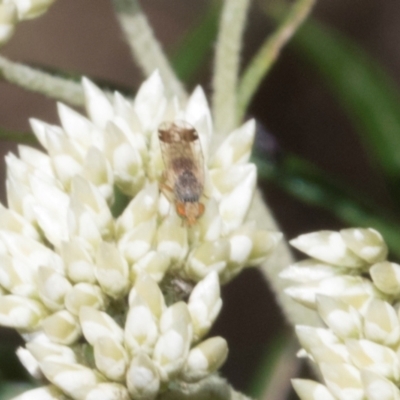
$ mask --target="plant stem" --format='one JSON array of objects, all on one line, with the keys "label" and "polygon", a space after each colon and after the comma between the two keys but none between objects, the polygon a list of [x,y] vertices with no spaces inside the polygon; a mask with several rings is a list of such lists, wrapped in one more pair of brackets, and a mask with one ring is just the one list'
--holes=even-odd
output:
[{"label": "plant stem", "polygon": [[184,88],[172,69],[168,60],[162,49],[161,45],[155,37],[153,30],[150,25],[137,0],[113,0],[114,7],[117,13],[118,18],[134,58],[142,70],[145,76],[149,76],[153,72],[158,69],[163,80],[168,96],[177,96],[182,100],[186,98],[186,93]]},{"label": "plant stem", "polygon": [[160,400],[252,400],[243,394],[236,391],[230,386],[226,380],[216,375],[212,375],[199,382],[191,384],[178,382],[172,384],[168,391],[161,395],[160,396]]},{"label": "plant stem", "polygon": [[239,121],[243,118],[249,105],[261,82],[273,66],[279,55],[282,49],[295,33],[310,13],[317,0],[297,0],[292,7],[285,18],[275,32],[271,36],[266,39],[264,43],[250,62],[243,74],[239,84],[238,92],[237,111],[236,115]]},{"label": "plant stem", "polygon": [[226,134],[236,127],[236,123],[238,120],[235,115],[237,106],[237,90],[241,48],[242,48],[242,38],[248,9],[250,0],[225,0],[221,16],[218,36],[216,48],[214,73],[213,80],[213,97],[212,101],[215,126],[215,130],[217,134]]},{"label": "plant stem", "polygon": [[34,68],[29,67],[25,65],[11,61],[0,55],[0,77],[7,81],[30,91],[37,92],[47,96],[76,106],[80,106],[84,105],[84,99],[83,90],[80,84],[74,81],[52,75]]}]

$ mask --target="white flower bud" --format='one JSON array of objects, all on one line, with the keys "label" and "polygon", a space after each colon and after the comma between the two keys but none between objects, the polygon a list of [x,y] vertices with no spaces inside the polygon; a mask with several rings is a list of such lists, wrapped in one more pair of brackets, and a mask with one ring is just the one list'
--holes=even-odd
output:
[{"label": "white flower bud", "polygon": [[67,208],[69,203],[69,199],[68,195],[54,185],[32,174],[29,178],[30,187],[36,203],[33,207],[33,211],[35,215],[38,224],[43,231],[47,239],[56,247],[60,246],[61,241],[68,239],[67,220]]},{"label": "white flower bud", "polygon": [[365,261],[360,258],[348,248],[340,233],[332,231],[320,231],[315,233],[304,234],[290,241],[290,244],[296,248],[309,256],[328,263],[344,267],[357,268],[365,265]]},{"label": "white flower bud", "polygon": [[94,273],[95,266],[91,255],[85,247],[84,242],[76,238],[72,238],[70,241],[62,243],[61,250],[61,255],[65,264],[66,272],[70,280],[76,283],[83,282],[92,283],[96,283],[95,271]]},{"label": "white flower bud", "polygon": [[183,372],[183,379],[190,382],[193,381],[197,381],[204,378],[218,369],[222,366],[226,359],[228,354],[228,348],[226,340],[221,337],[214,337],[206,340],[190,350],[189,354],[186,361]]},{"label": "white flower bud", "polygon": [[77,341],[81,335],[81,330],[80,326],[76,317],[66,310],[63,310],[53,314],[45,319],[42,324],[42,327],[45,333],[52,341],[56,343],[68,345],[73,343]]},{"label": "white flower bud", "polygon": [[219,204],[219,212],[223,222],[223,226],[222,230],[223,234],[227,235],[242,224],[247,213],[254,193],[256,182],[256,167],[252,164],[250,164],[253,168],[246,178],[241,181],[231,192],[223,196]]},{"label": "white flower bud", "polygon": [[25,349],[26,348],[19,347],[16,352],[16,354],[20,362],[33,378],[38,379],[43,379],[43,376],[41,372],[39,364],[37,360],[32,354],[29,350]]},{"label": "white flower bud", "polygon": [[18,396],[13,398],[13,400],[58,400],[62,397],[62,393],[59,389],[52,385],[48,385],[27,391]]},{"label": "white flower bud", "polygon": [[64,268],[61,257],[50,249],[42,244],[29,238],[23,236],[9,231],[6,232],[0,231],[0,243],[2,242],[6,247],[11,256],[20,262],[25,264],[27,269],[37,270],[39,266],[45,266],[51,268],[60,273],[64,273]]},{"label": "white flower bud", "polygon": [[342,399],[362,400],[365,398],[359,371],[357,368],[349,364],[341,363],[321,363],[319,366],[326,385],[335,398]]},{"label": "white flower bud", "polygon": [[125,375],[128,364],[128,356],[123,346],[113,338],[109,336],[101,336],[96,341],[94,345],[94,356],[97,369],[105,375],[109,379],[115,381],[123,382],[125,378]]},{"label": "white flower bud", "polygon": [[349,362],[349,357],[347,349],[331,331],[327,329],[296,325],[296,333],[301,345],[307,353],[316,363],[325,362],[338,363]]},{"label": "white flower bud", "polygon": [[44,179],[55,184],[56,186],[61,187],[60,183],[55,179],[55,175],[52,166],[51,158],[45,153],[41,151],[31,147],[23,145],[18,145],[18,151],[21,162],[22,161],[30,167],[34,173],[39,174]]},{"label": "white flower bud", "polygon": [[321,295],[317,295],[317,301],[318,313],[331,330],[341,339],[350,338],[360,338],[361,334],[361,315],[352,307],[340,300],[327,296]]},{"label": "white flower bud", "polygon": [[178,302],[169,307],[163,314],[160,320],[160,332],[161,334],[154,350],[153,358],[160,371],[161,376],[161,380],[168,380],[168,378],[177,374],[183,366],[185,360],[187,356],[193,335],[193,328],[191,318],[186,303],[182,302]]},{"label": "white flower bud", "polygon": [[294,388],[297,394],[301,400],[335,400],[335,397],[328,391],[327,387],[317,382],[311,380],[299,379],[292,379],[291,381]]},{"label": "white flower bud", "polygon": [[392,346],[398,343],[400,339],[400,326],[399,319],[394,308],[388,303],[379,299],[372,299],[368,305],[364,315],[364,332],[365,338],[378,343],[389,346]]},{"label": "white flower bud", "polygon": [[135,284],[129,295],[129,306],[132,307],[136,305],[146,304],[149,308],[156,319],[159,319],[166,308],[164,296],[159,286],[150,276],[144,274],[137,277]]},{"label": "white flower bud", "polygon": [[362,228],[341,229],[340,234],[345,242],[347,247],[358,256],[371,264],[385,260],[387,256],[388,250],[387,246],[381,234],[377,231],[371,228],[364,229]]},{"label": "white flower bud", "polygon": [[0,285],[5,289],[13,294],[25,297],[32,297],[37,296],[37,286],[35,280],[35,274],[33,270],[26,270],[26,264],[10,256],[1,254],[0,257]]},{"label": "white flower bud", "polygon": [[30,330],[34,330],[46,315],[46,312],[42,304],[37,301],[13,295],[5,295],[0,297],[0,325],[17,329]]},{"label": "white flower bud", "polygon": [[102,382],[103,378],[95,371],[82,365],[48,360],[44,360],[41,364],[41,367],[44,374],[49,381],[58,387],[65,393],[74,399],[79,400],[85,400],[87,393],[98,384]]},{"label": "white flower bud", "polygon": [[202,216],[196,223],[196,228],[198,228],[200,234],[199,239],[203,241],[212,241],[217,240],[221,237],[222,224],[222,220],[219,214],[219,210],[218,205],[214,198],[210,198],[206,205],[204,214]]},{"label": "white flower bud", "polygon": [[[95,137],[101,137],[101,131],[97,129],[91,121],[73,109],[62,103],[57,103],[57,109],[60,120],[65,133],[80,152],[82,154],[91,146]],[[36,120],[31,120],[32,127],[37,135],[40,134],[42,122],[40,120],[38,126]]]},{"label": "white flower bud", "polygon": [[164,86],[158,71],[154,71],[147,80],[142,83],[135,97],[133,107],[140,121],[143,130],[149,132],[154,130],[159,125],[166,106],[166,100],[164,96]]},{"label": "white flower bud", "polygon": [[138,118],[133,108],[133,104],[131,100],[126,98],[119,92],[114,92],[114,109],[116,117],[119,117],[124,120],[132,131],[140,131],[141,129],[140,123]]},{"label": "white flower bud", "polygon": [[2,229],[12,231],[35,240],[40,241],[40,237],[38,232],[36,228],[23,217],[17,213],[11,210],[6,208],[0,203],[0,219],[2,222]]},{"label": "white flower bud", "polygon": [[159,190],[157,184],[153,183],[145,186],[132,200],[118,219],[116,225],[116,231],[118,236],[128,232],[141,223],[151,220],[157,213],[158,206]]},{"label": "white flower bud", "polygon": [[376,295],[376,291],[371,283],[366,279],[360,277],[345,275],[341,275],[330,278],[326,278],[318,282],[313,282],[296,287],[290,287],[284,290],[288,295],[300,303],[306,306],[314,309],[316,306],[316,295],[320,294],[337,298],[354,307],[358,310],[360,310],[367,304],[370,299]]},{"label": "white flower bud", "polygon": [[38,291],[40,298],[43,302],[49,309],[54,311],[62,309],[64,306],[64,298],[68,292],[72,287],[71,283],[62,275],[51,268],[47,267],[39,267],[37,275],[37,279]]},{"label": "white flower bud", "polygon": [[65,301],[65,305],[67,309],[73,314],[78,316],[80,311],[81,307],[86,306],[91,307],[97,309],[103,309],[105,306],[105,301],[104,294],[98,286],[85,283],[78,283],[70,290],[66,296]]},{"label": "white flower bud", "polygon": [[366,395],[369,400],[400,400],[400,390],[394,383],[378,374],[367,370],[361,370],[361,377]]},{"label": "white flower bud", "polygon": [[149,251],[147,254],[135,263],[134,263],[132,268],[136,276],[145,274],[152,278],[156,283],[161,282],[170,265],[170,258],[166,254],[155,251]]},{"label": "white flower bud", "polygon": [[389,379],[399,380],[400,375],[400,364],[395,352],[389,348],[367,340],[360,340],[348,339],[345,343],[350,355],[353,364],[360,369],[367,369]]},{"label": "white flower bud", "polygon": [[400,265],[398,264],[386,261],[384,261],[373,265],[370,269],[370,274],[373,282],[377,288],[386,294],[396,296],[400,294]]},{"label": "white flower bud", "polygon": [[110,205],[113,200],[114,195],[113,186],[113,174],[112,169],[109,163],[104,154],[100,150],[95,147],[91,147],[88,151],[86,157],[84,161],[82,173],[83,178],[90,182],[97,188],[99,192]]},{"label": "white flower bud", "polygon": [[125,194],[133,196],[140,190],[141,190],[146,180],[143,165],[143,161],[139,151],[132,147],[124,133],[121,130],[115,123],[108,123],[104,136],[105,153],[114,171],[114,180],[117,185]]},{"label": "white flower bud", "polygon": [[157,235],[156,239],[157,245],[157,251],[167,254],[174,262],[178,263],[186,256],[188,249],[187,229],[183,227],[180,218],[173,214],[166,217],[157,230]]},{"label": "white flower bud", "polygon": [[280,242],[282,238],[282,233],[278,232],[264,231],[258,230],[252,234],[252,239],[253,245],[250,254],[248,258],[247,265],[252,266],[258,265],[276,249]]},{"label": "white flower bud", "polygon": [[158,337],[158,327],[154,316],[149,307],[145,303],[131,307],[128,313],[125,325],[125,343],[132,355],[136,355],[140,352],[144,352],[150,355],[152,352]]},{"label": "white flower bud", "polygon": [[247,162],[249,158],[254,139],[255,131],[255,120],[253,119],[248,121],[240,127],[229,134],[213,156],[210,164],[211,168],[226,168],[234,164],[243,164]]},{"label": "white flower bud", "polygon": [[149,357],[145,353],[140,353],[135,357],[133,358],[126,376],[128,389],[132,397],[136,399],[151,400],[155,398],[160,388],[160,382],[158,370]]},{"label": "white flower bud", "polygon": [[82,307],[79,314],[80,322],[82,327],[83,333],[87,341],[93,346],[101,337],[109,337],[118,342],[122,343],[124,334],[123,330],[109,315],[105,313],[89,307]]},{"label": "white flower bud", "polygon": [[0,4],[0,45],[6,43],[10,38],[14,32],[16,21],[17,23],[17,9],[13,3]]},{"label": "white flower bud", "polygon": [[76,202],[70,204],[68,212],[68,221],[69,235],[81,241],[88,250],[92,251],[97,248],[102,239],[100,230],[98,225],[95,220],[93,213],[89,212],[83,205]]},{"label": "white flower bud", "polygon": [[89,391],[85,397],[85,400],[130,400],[129,394],[127,389],[122,385],[115,383],[100,383],[94,388]]},{"label": "white flower bud", "polygon": [[113,225],[113,219],[109,208],[105,200],[98,189],[92,184],[86,180],[78,176],[77,176],[72,179],[71,188],[71,204],[79,204],[83,205],[85,210],[91,214],[103,238],[108,238],[112,237],[114,228]]},{"label": "white flower bud", "polygon": [[81,173],[83,161],[82,154],[78,146],[67,138],[64,132],[55,131],[51,127],[47,126],[46,133],[45,142],[52,161],[53,167],[57,177],[59,178],[64,187],[69,188],[71,180],[73,177]]},{"label": "white flower bud", "polygon": [[120,251],[124,256],[130,264],[134,263],[144,256],[151,248],[152,244],[156,231],[157,226],[155,217],[140,224],[136,227],[122,236],[118,243],[118,247]]},{"label": "white flower bud", "polygon": [[104,129],[108,121],[112,119],[114,115],[114,111],[112,106],[104,93],[91,81],[85,77],[83,77],[82,82],[85,98],[85,102],[86,110],[90,118],[98,128]]},{"label": "white flower bud", "polygon": [[216,272],[222,272],[226,266],[229,259],[230,251],[230,242],[226,239],[221,239],[211,242],[204,242],[192,251],[185,267],[186,272],[188,276],[196,281],[203,278],[213,271]]},{"label": "white flower bud", "polygon": [[15,179],[10,177],[6,179],[7,197],[7,202],[11,210],[15,211],[26,219],[30,223],[35,224],[37,223],[35,213],[34,215],[33,207],[35,204],[35,200],[32,194],[30,188],[26,184],[19,182]]},{"label": "white flower bud", "polygon": [[195,286],[189,298],[188,307],[193,322],[194,330],[194,338],[197,340],[205,335],[209,330],[220,312],[222,305],[222,300],[220,296],[220,289],[218,275],[216,272],[212,272]]},{"label": "white flower bud", "polygon": [[282,271],[279,275],[281,278],[300,283],[305,283],[323,280],[323,279],[328,278],[341,274],[341,270],[337,267],[326,264],[314,259],[305,259],[290,266]]},{"label": "white flower bud", "polygon": [[34,134],[41,145],[47,150],[48,150],[47,138],[47,131],[49,131],[54,132],[56,136],[57,135],[59,136],[64,134],[64,132],[62,128],[58,126],[49,124],[40,120],[34,118],[30,118],[29,121],[31,127]]},{"label": "white flower bud", "polygon": [[101,242],[97,251],[95,273],[99,283],[104,292],[113,298],[119,298],[123,296],[127,293],[129,285],[129,272],[127,263],[118,250],[115,245],[105,242]]},{"label": "white flower bud", "polygon": [[69,363],[72,364],[77,363],[77,357],[73,350],[70,347],[53,343],[49,341],[48,342],[40,341],[35,341],[26,343],[26,347],[36,360],[40,363],[45,360],[49,360]]},{"label": "white flower bud", "polygon": [[26,1],[22,0],[15,0],[14,2],[17,7],[18,11],[19,18],[23,20],[26,19],[30,19],[35,18],[43,14],[54,1],[55,0],[30,0]]}]

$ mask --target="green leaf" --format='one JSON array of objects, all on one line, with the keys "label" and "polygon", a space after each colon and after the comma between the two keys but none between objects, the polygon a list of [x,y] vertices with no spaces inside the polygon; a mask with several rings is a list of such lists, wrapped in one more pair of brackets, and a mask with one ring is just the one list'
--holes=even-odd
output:
[{"label": "green leaf", "polygon": [[36,145],[39,143],[33,133],[21,132],[13,132],[3,129],[0,128],[0,140],[15,142],[20,143],[18,144]]},{"label": "green leaf", "polygon": [[177,49],[173,53],[171,60],[172,65],[175,72],[182,81],[187,82],[198,72],[204,62],[205,58],[212,49],[213,43],[217,35],[219,16],[222,2],[213,0],[210,4],[204,15],[201,17],[199,22],[185,35],[185,39],[177,45]]},{"label": "green leaf", "polygon": [[378,230],[384,237],[393,254],[400,258],[400,225],[394,216],[381,209],[375,204],[367,200],[368,196],[362,195],[345,186],[305,160],[290,154],[286,155],[275,165],[267,162],[264,157],[254,154],[251,160],[257,165],[260,178],[270,180],[287,192],[304,203],[326,209],[351,226],[372,227]]},{"label": "green leaf", "polygon": [[262,398],[270,384],[279,361],[286,356],[286,350],[293,340],[293,337],[286,332],[280,331],[265,347],[261,360],[261,362],[256,371],[249,385],[249,389],[247,391],[252,398]]},{"label": "green leaf", "polygon": [[379,165],[385,175],[388,187],[396,197],[400,200],[400,97],[395,83],[389,77],[380,64],[349,39],[335,31],[313,21],[307,21],[298,32],[293,41],[302,54],[318,71],[359,132],[360,137],[367,146],[368,153],[373,155],[375,164]]}]

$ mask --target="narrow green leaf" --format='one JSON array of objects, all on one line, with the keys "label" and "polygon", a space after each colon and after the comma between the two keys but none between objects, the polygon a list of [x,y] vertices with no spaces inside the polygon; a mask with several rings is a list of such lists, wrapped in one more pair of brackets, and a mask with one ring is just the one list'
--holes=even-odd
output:
[{"label": "narrow green leaf", "polygon": [[[247,390],[245,391],[253,398],[261,398],[271,383],[277,365],[282,358],[286,356],[286,350],[293,340],[293,337],[285,332],[281,331],[273,338],[269,344],[265,346],[260,364],[255,372]],[[287,385],[290,385],[289,381]]]},{"label": "narrow green leaf", "polygon": [[221,1],[212,0],[205,13],[200,19],[198,23],[193,27],[191,31],[186,34],[182,42],[178,44],[171,58],[171,62],[175,72],[182,81],[187,82],[191,80],[193,76],[197,73],[203,64],[207,55],[212,49],[213,43],[217,34],[219,16],[221,8]]},{"label": "narrow green leaf", "polygon": [[384,70],[380,64],[349,39],[334,31],[313,21],[308,21],[301,28],[293,41],[302,54],[318,71],[358,130],[361,138],[367,147],[368,153],[373,155],[375,163],[379,165],[386,177],[389,189],[400,200],[400,98],[398,89],[393,81]]},{"label": "narrow green leaf", "polygon": [[13,132],[3,129],[0,128],[0,140],[15,142],[20,143],[18,144],[36,145],[39,143],[33,133],[23,132]]},{"label": "narrow green leaf", "polygon": [[372,227],[381,232],[394,255],[400,258],[400,224],[394,216],[381,209],[376,205],[367,200],[368,196],[362,196],[326,174],[310,163],[293,155],[285,155],[277,165],[270,164],[261,155],[253,155],[253,162],[257,165],[260,178],[270,180],[287,192],[304,203],[326,209],[351,226]]}]

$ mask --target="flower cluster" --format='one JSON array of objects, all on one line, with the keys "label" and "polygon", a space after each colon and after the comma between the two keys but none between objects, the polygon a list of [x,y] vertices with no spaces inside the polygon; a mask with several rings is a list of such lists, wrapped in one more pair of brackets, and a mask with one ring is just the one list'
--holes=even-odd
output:
[{"label": "flower cluster", "polygon": [[6,43],[10,38],[14,32],[16,24],[21,21],[38,17],[45,12],[54,1],[55,0],[0,0],[0,45]]},{"label": "flower cluster", "polygon": [[301,399],[306,400],[363,399],[376,400],[400,399],[400,327],[399,312],[400,288],[400,265],[387,261],[387,246],[379,233],[372,229],[355,228],[342,230],[340,232],[324,231],[302,235],[291,242],[293,246],[307,254],[310,258],[295,264],[282,272],[281,277],[297,282],[297,286],[288,288],[287,292],[292,298],[309,307],[315,308],[328,328],[319,328],[307,326],[297,326],[296,331],[303,349],[300,354],[307,356],[317,364],[325,385],[309,380],[294,379],[294,386]]},{"label": "flower cluster", "polygon": [[[22,394],[22,399],[61,399],[61,393],[77,400],[152,399],[172,381],[195,382],[205,377],[220,367],[227,355],[227,342],[220,336],[203,340],[221,309],[220,282],[228,282],[246,266],[257,264],[273,251],[280,238],[280,233],[257,230],[254,222],[244,222],[256,185],[256,168],[248,162],[254,135],[254,121],[248,122],[221,140],[213,134],[211,116],[203,91],[198,87],[183,106],[175,99],[166,99],[161,79],[157,71],[142,85],[132,102],[118,93],[110,97],[87,79],[82,80],[89,119],[63,104],[58,105],[61,128],[33,119],[31,123],[33,131],[47,153],[25,146],[19,146],[19,158],[11,153],[6,157],[8,208],[0,207],[0,324],[18,329],[27,341],[26,348],[18,351],[20,359],[33,376],[46,378],[52,385]],[[197,130],[206,167],[204,173],[204,214],[190,227],[177,214],[175,207],[158,188],[164,167],[157,131],[161,121],[185,120]]]}]

